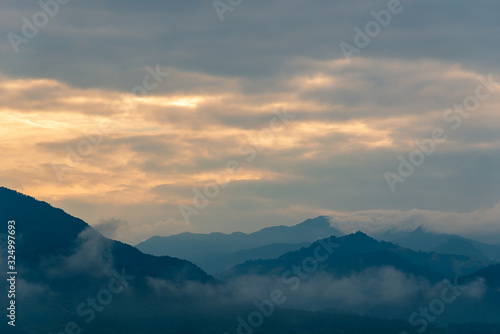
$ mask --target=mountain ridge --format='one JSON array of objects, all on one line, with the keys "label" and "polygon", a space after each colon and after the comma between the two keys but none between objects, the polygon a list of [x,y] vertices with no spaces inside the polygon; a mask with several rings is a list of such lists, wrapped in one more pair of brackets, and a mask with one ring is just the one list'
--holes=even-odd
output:
[{"label": "mountain ridge", "polygon": [[[326,260],[332,265],[329,269],[324,263],[319,265],[337,274],[344,274],[350,270],[338,265],[338,263],[346,263],[350,261],[351,268],[357,268],[358,261],[369,263],[378,263],[378,266],[391,265],[398,263],[413,274],[420,273],[425,277],[435,281],[472,273],[486,267],[491,262],[484,262],[461,255],[451,255],[414,251],[386,241],[379,241],[360,231],[340,237],[332,237],[321,239],[302,249],[284,254],[277,259],[253,261],[249,261],[235,266],[217,276],[223,279],[244,275],[251,273],[267,274],[278,268],[282,268],[299,262],[303,259],[313,256],[313,249],[317,248],[321,243],[339,244],[338,249]],[[251,267],[255,265],[261,269]],[[341,271],[334,271],[335,268]]]},{"label": "mountain ridge", "polygon": [[[235,232],[228,234],[217,232],[206,234],[186,232],[167,237],[154,236],[136,245],[139,250],[152,255],[169,255],[185,259],[195,263],[211,274],[217,273],[229,264],[227,258],[238,251],[254,249],[272,244],[302,244],[306,242],[314,242],[316,239],[333,235],[342,235],[338,229],[331,227],[327,216],[320,216],[315,218],[306,220],[296,225],[290,226],[283,225],[267,227],[255,232],[249,233]],[[214,265],[218,260],[221,265]]]},{"label": "mountain ridge", "polygon": [[4,187],[0,187],[0,221],[16,220],[16,237],[18,264],[39,268],[52,258],[56,256],[74,260],[76,252],[84,251],[87,261],[102,261],[99,257],[104,255],[92,248],[102,249],[112,262],[112,266],[118,270],[125,266],[134,273],[133,267],[137,269],[136,274],[150,275],[154,277],[172,278],[177,274],[185,274],[187,278],[208,282],[214,279],[188,261],[168,256],[157,257],[143,253],[134,247],[119,241],[106,238],[81,219],[72,216],[60,209],[55,208],[48,203],[36,199],[32,197]]}]

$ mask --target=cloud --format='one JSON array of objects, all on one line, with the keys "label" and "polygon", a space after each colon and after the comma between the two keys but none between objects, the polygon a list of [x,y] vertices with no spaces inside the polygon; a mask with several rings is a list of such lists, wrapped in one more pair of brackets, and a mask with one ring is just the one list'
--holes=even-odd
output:
[{"label": "cloud", "polygon": [[42,297],[53,293],[48,285],[44,283],[36,282],[31,282],[23,278],[16,277],[16,298],[23,301],[27,303],[31,303],[39,301],[43,301]]},{"label": "cloud", "polygon": [[358,274],[336,278],[324,273],[319,274],[304,282],[304,286],[299,288],[296,293],[291,296],[288,307],[298,307],[310,310],[316,310],[333,309],[345,312],[356,312],[365,314],[373,308],[380,305],[391,306],[397,305],[406,306],[417,297],[420,290],[429,288],[429,282],[409,276],[391,267],[383,267],[379,268],[369,268]]},{"label": "cloud", "polygon": [[69,255],[63,255],[59,254],[46,259],[42,262],[40,270],[48,270],[47,274],[52,277],[70,277],[74,275],[84,273],[94,278],[107,277],[113,266],[113,257],[111,252],[112,240],[103,237],[92,228],[88,227],[79,234],[74,247]]},{"label": "cloud", "polygon": [[[0,65],[16,76],[28,75],[51,76],[73,84],[84,86],[126,86],[133,81],[138,69],[146,63],[157,62],[160,54],[173,68],[190,69],[219,76],[264,77],[277,75],[284,59],[304,57],[320,60],[344,58],[338,45],[343,41],[351,43],[354,36],[353,25],[362,26],[371,19],[370,10],[386,9],[387,1],[358,1],[350,3],[334,3],[325,0],[317,1],[313,5],[299,1],[292,3],[282,0],[271,3],[255,2],[240,6],[221,24],[211,3],[206,1],[194,1],[184,4],[155,1],[140,5],[128,1],[106,0],[101,5],[73,3],[63,7],[58,15],[28,44],[23,46],[20,58],[11,51],[8,40],[4,39],[0,45],[5,52]],[[465,63],[472,67],[493,67],[500,49],[489,41],[495,36],[497,24],[494,14],[497,4],[482,6],[466,3],[457,6],[453,1],[436,2],[406,3],[403,12],[392,20],[391,24],[363,52],[362,56],[385,58],[388,54],[398,58],[413,59],[431,58]],[[9,32],[20,32],[22,16],[31,16],[40,9],[37,3],[27,5],[3,6],[0,31],[4,36]],[[93,17],[82,21],[81,17]]]},{"label": "cloud", "polygon": [[347,213],[337,213],[330,216],[330,221],[332,226],[337,228],[347,234],[360,230],[366,233],[379,233],[390,230],[401,231],[412,231],[420,226],[432,232],[441,233],[457,234],[481,239],[488,242],[496,243],[500,232],[498,225],[500,214],[500,203],[489,208],[481,209],[463,213],[422,210],[415,209],[406,211],[396,210],[370,210]]},{"label": "cloud", "polygon": [[109,218],[111,219],[100,220],[98,224],[93,226],[93,228],[104,236],[108,238],[114,239],[116,238],[120,239],[129,229],[129,225],[127,221],[117,218]]},{"label": "cloud", "polygon": [[466,286],[463,291],[464,295],[468,298],[472,299],[473,300],[481,300],[484,298],[485,294],[487,291],[487,287],[485,283],[485,279],[480,278],[475,281],[468,284]]},{"label": "cloud", "polygon": [[[372,267],[358,273],[339,277],[323,272],[315,273],[312,277],[302,281],[300,286],[296,291],[292,291],[279,277],[250,275],[236,278],[223,284],[207,285],[194,282],[185,282],[180,284],[154,278],[147,278],[147,284],[152,290],[152,296],[161,300],[180,300],[192,302],[209,303],[213,307],[251,305],[256,301],[260,302],[269,299],[270,293],[275,289],[280,289],[286,298],[284,303],[279,307],[316,311],[325,310],[346,313],[389,315],[405,319],[421,305],[427,304],[436,298],[441,298],[441,293],[446,286],[441,282],[431,284],[428,280],[411,276],[399,271],[392,267]],[[470,301],[481,301],[486,290],[484,283],[479,280],[461,287],[461,294]]]}]

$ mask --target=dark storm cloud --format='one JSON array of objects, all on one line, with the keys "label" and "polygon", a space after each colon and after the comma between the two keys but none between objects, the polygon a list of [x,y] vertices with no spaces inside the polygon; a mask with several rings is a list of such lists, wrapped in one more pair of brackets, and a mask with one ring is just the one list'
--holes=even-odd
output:
[{"label": "dark storm cloud", "polygon": [[[246,2],[231,12],[223,22],[219,21],[211,1],[145,1],[141,2],[109,0],[103,1],[72,2],[61,7],[60,11],[27,45],[23,45],[18,57],[12,52],[6,52],[0,63],[3,70],[14,76],[31,76],[49,77],[85,87],[118,87],[127,91],[144,66],[158,63],[181,70],[195,71],[223,77],[272,77],[278,75],[285,61],[302,57],[320,60],[344,58],[338,46],[341,41],[352,43],[355,25],[362,27],[372,18],[369,11],[387,8],[387,1],[298,1],[256,1]],[[495,64],[500,48],[491,40],[499,31],[495,14],[500,8],[500,4],[493,1],[484,1],[480,3],[448,1],[432,1],[402,2],[404,9],[363,52],[363,56],[380,58],[433,59],[464,63],[468,67],[484,70]],[[21,31],[21,16],[29,16],[41,9],[36,3],[28,4],[5,5],[8,12],[2,15],[1,35]],[[2,49],[8,51],[8,41],[6,37],[2,41]]]}]

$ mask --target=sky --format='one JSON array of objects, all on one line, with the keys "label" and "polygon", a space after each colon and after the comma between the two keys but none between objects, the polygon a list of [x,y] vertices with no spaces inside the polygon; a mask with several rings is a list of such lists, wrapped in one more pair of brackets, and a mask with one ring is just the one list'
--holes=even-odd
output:
[{"label": "sky", "polygon": [[0,3],[0,184],[45,201],[80,218],[114,238],[134,244],[154,235],[169,235],[185,232],[252,232],[267,226],[295,224],[318,215],[330,214],[343,219],[380,222],[381,215],[394,223],[394,217],[421,216],[451,233],[456,229],[488,233],[496,230],[500,208],[500,83],[499,3],[495,1],[408,0],[360,1],[293,0],[147,1],[112,0],[88,1],[49,0],[40,2],[7,0]]}]

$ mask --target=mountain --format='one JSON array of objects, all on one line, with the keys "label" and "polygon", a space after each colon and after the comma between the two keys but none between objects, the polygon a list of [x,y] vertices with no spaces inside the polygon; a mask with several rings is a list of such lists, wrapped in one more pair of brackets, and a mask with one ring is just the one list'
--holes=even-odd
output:
[{"label": "mountain", "polygon": [[456,238],[458,239],[463,238],[457,235],[441,234],[429,232],[425,230],[422,226],[420,226],[412,231],[408,231],[390,230],[385,232],[372,234],[373,236],[379,240],[387,241],[401,245],[403,247],[415,250],[430,251],[435,248],[444,243],[451,238]]},{"label": "mountain", "polygon": [[[484,290],[476,280],[475,273],[489,265],[492,261],[483,261],[463,255],[448,255],[431,252],[414,251],[385,241],[378,241],[361,232],[341,237],[331,237],[314,242],[311,246],[285,254],[276,259],[248,261],[231,268],[216,276],[221,279],[236,284],[249,281],[256,282],[262,281],[270,290],[275,289],[282,291],[291,290],[293,294],[290,298],[290,307],[328,310],[332,312],[346,311],[381,318],[406,319],[422,306],[438,301],[451,283],[444,283],[446,279],[453,282],[453,278],[465,274],[472,274],[464,290],[458,293],[457,303],[447,307],[447,313],[436,320],[436,324],[443,325],[462,322],[467,319],[483,322],[496,322],[499,298],[497,293],[494,289]],[[490,276],[492,282],[500,282],[500,278],[495,270]]]},{"label": "mountain", "polygon": [[434,252],[441,254],[448,254],[463,255],[482,260],[489,261],[489,259],[470,242],[466,240],[462,239],[455,238],[451,238],[446,241],[433,249]]},{"label": "mountain", "polygon": [[500,260],[500,245],[490,245],[460,236],[452,234],[435,233],[427,231],[421,226],[412,231],[404,231],[392,230],[371,235],[379,240],[383,240],[399,244],[400,246],[415,250],[428,251],[436,251],[445,254],[470,255],[474,255],[480,258],[486,258],[492,261]]},{"label": "mountain", "polygon": [[491,260],[496,261],[500,261],[500,245],[496,244],[497,245],[487,244],[475,241],[471,241],[472,245],[480,251],[485,255]]},{"label": "mountain", "polygon": [[[134,247],[102,236],[83,221],[43,202],[9,189],[1,187],[0,192],[0,220],[3,226],[2,231],[7,232],[7,221],[15,221],[15,255],[11,249],[17,273],[14,288],[19,332],[37,333],[54,331],[61,332],[67,322],[78,320],[84,323],[97,317],[107,304],[114,300],[113,307],[107,307],[107,314],[127,312],[134,307],[133,304],[144,305],[144,298],[153,294],[152,283],[159,282],[164,285],[181,286],[190,282],[202,285],[216,281],[197,266],[187,261],[167,256],[158,257],[142,253]],[[7,239],[4,232],[0,240],[0,269],[4,274],[13,270],[7,267]],[[0,300],[1,305],[8,305],[7,293],[1,293]],[[8,290],[6,278],[2,278],[0,288],[4,291]],[[165,296],[165,300],[175,299],[175,294]],[[99,327],[99,321],[94,321],[91,326]],[[2,326],[7,324],[2,322],[0,332],[4,332]]]},{"label": "mountain", "polygon": [[357,232],[343,237],[331,237],[317,241],[309,246],[298,251],[287,253],[276,259],[251,261],[235,266],[217,276],[223,279],[229,279],[245,275],[272,275],[309,257],[314,256],[314,250],[324,244],[335,244],[339,246],[327,260],[319,265],[319,270],[339,276],[343,276],[361,271],[369,267],[377,267],[390,266],[405,273],[426,278],[432,281],[438,281],[447,277],[449,278],[472,273],[489,265],[492,261],[483,261],[463,255],[450,255],[415,251],[400,247],[392,243],[376,240],[361,232]]},{"label": "mountain", "polygon": [[[166,237],[155,236],[135,246],[143,252],[154,255],[169,255],[188,260],[196,264],[209,273],[214,274],[223,270],[236,261],[245,261],[250,259],[259,258],[262,253],[261,247],[268,246],[267,250],[272,250],[272,256],[278,256],[289,251],[300,248],[306,243],[310,243],[319,238],[324,238],[332,235],[337,236],[343,235],[340,231],[330,226],[328,217],[322,216],[307,220],[294,226],[278,226],[265,228],[256,232],[247,234],[239,232],[228,234],[219,233],[199,234],[188,232]],[[246,250],[244,256],[235,252]]]},{"label": "mountain", "polygon": [[[0,187],[0,221],[16,220],[16,236],[18,265],[25,266],[33,269],[48,265],[53,257],[62,257],[68,260],[85,260],[88,267],[93,261],[97,263],[107,262],[110,268],[95,268],[98,269],[110,269],[121,270],[124,266],[134,275],[155,277],[172,279],[176,280],[183,279],[207,282],[213,279],[198,267],[187,261],[167,256],[157,257],[146,254],[129,245],[103,237],[82,220],[74,217],[46,203],[6,188]],[[69,267],[78,265],[70,263]]]},{"label": "mountain", "polygon": [[290,244],[276,243],[254,248],[240,250],[230,254],[222,253],[209,253],[195,258],[194,262],[210,274],[215,274],[223,271],[237,264],[243,263],[249,260],[266,259],[271,259],[276,258],[288,252],[294,251],[310,245],[310,242],[303,242],[305,243]]},{"label": "mountain", "polygon": [[[312,243],[271,243],[230,253],[238,262],[251,256],[271,257],[289,249],[293,250],[273,260],[254,260],[239,266],[246,267],[259,262],[266,277],[246,277],[243,281],[225,283],[210,276],[188,261],[166,256],[160,257],[144,254],[132,246],[103,237],[83,221],[45,203],[5,188],[0,188],[0,217],[6,232],[8,220],[15,220],[16,232],[16,269],[19,273],[15,284],[17,325],[14,329],[4,321],[0,324],[0,333],[36,334],[41,333],[125,333],[129,334],[150,333],[200,334],[225,333],[330,333],[334,330],[344,334],[413,332],[415,328],[406,320],[416,307],[428,301],[428,290],[420,290],[419,281],[403,279],[393,271],[369,271],[375,267],[384,268],[393,267],[416,277],[435,282],[444,275],[418,265],[407,259],[409,251],[390,243],[377,241],[362,233],[316,240]],[[322,245],[324,262],[319,274],[326,272],[338,275],[367,274],[352,281],[343,278],[333,287],[325,281],[318,281],[297,291],[281,290],[282,296],[278,298],[270,283],[275,272],[269,264],[287,266],[304,263],[304,256],[318,256],[315,246]],[[0,233],[0,269],[4,276],[7,271],[7,239],[5,233]],[[492,309],[487,313],[484,307],[474,312],[483,315],[484,321],[496,322],[497,299],[492,298],[486,305]],[[500,329],[500,325],[468,324],[463,328],[475,328],[475,333],[495,333]],[[459,325],[442,329],[429,322],[426,333],[458,333]],[[4,292],[12,288],[3,276],[0,287]],[[8,306],[7,293],[1,293],[0,304]],[[403,305],[394,302],[393,296],[403,294]],[[360,313],[351,307],[353,302],[364,306]],[[434,255],[433,260],[446,265],[441,256]],[[466,257],[448,256],[455,261],[463,262]],[[325,300],[325,304],[309,304],[320,298]],[[427,259],[414,251],[416,260]],[[364,316],[359,314],[375,315],[386,319]],[[368,289],[375,294],[364,296]],[[464,315],[460,319],[470,319]]]},{"label": "mountain", "polygon": [[490,287],[498,290],[500,287],[500,264],[495,264],[482,269],[470,275],[464,276],[459,279],[460,282],[464,283],[473,281],[479,278],[484,280],[485,284]]}]

